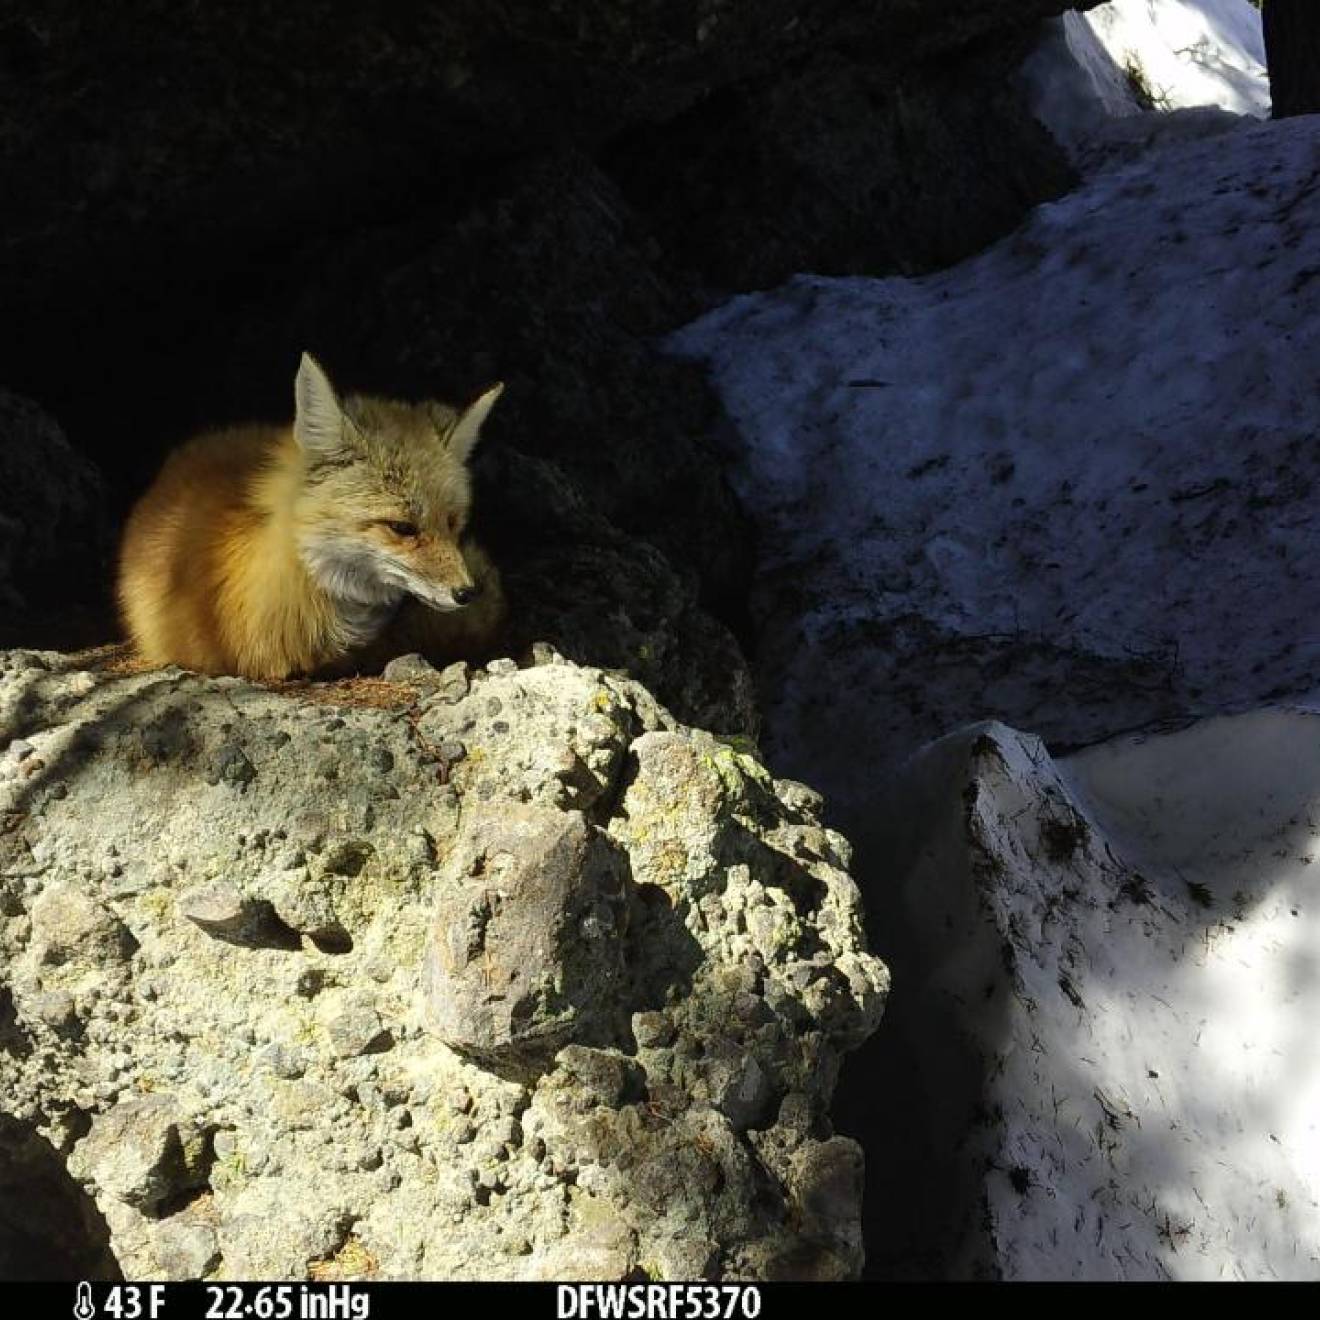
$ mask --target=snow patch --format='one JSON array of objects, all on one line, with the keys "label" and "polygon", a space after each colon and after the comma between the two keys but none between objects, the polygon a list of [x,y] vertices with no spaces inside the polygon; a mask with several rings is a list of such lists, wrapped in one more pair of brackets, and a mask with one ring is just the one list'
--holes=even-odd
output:
[{"label": "snow patch", "polygon": [[1264,120],[1270,113],[1270,82],[1265,63],[1265,45],[1259,12],[1245,0],[1118,0],[1075,16],[1089,26],[1116,65],[1145,90],[1159,110],[1180,110],[1195,106],[1217,106],[1238,115],[1254,115]]},{"label": "snow patch", "polygon": [[770,751],[786,771],[860,805],[859,763],[880,775],[927,739],[986,715],[1073,747],[1153,722],[1240,708],[1320,688],[1320,236],[1312,218],[1320,193],[1320,119],[1241,125],[1213,140],[1169,145],[1095,177],[976,259],[923,279],[796,278],[777,291],[738,297],[673,337],[675,351],[704,358],[743,443],[733,480],[763,528],[763,560],[756,597]]},{"label": "snow patch", "polygon": [[958,1271],[1025,1279],[1320,1278],[1320,1063],[1311,1026],[1320,1010],[1320,903],[1316,902],[1320,840],[1320,716],[1275,709],[1205,721],[1175,735],[1117,740],[1056,763],[1037,739],[998,725],[974,726],[927,748],[912,761],[888,816],[888,833],[925,974],[906,993],[950,1014],[955,1031],[928,1037],[919,1065],[927,1093],[950,1105],[948,1041],[956,1036],[977,1054],[982,1087],[964,1091],[968,1109],[947,1115],[942,1132],[953,1148],[929,1155],[981,1173],[946,1231],[957,1240]]},{"label": "snow patch", "polygon": [[[1070,43],[1085,66],[1095,68],[1097,43],[1140,100],[1153,101],[1153,108],[1168,110],[1213,105],[1230,112],[1264,118],[1270,114],[1271,103],[1260,14],[1247,0],[1115,0],[1083,13],[1064,16],[1070,28]],[[1082,35],[1083,27],[1093,36],[1089,44]]]},{"label": "snow patch", "polygon": [[1021,69],[1033,110],[1084,174],[1102,163],[1129,157],[1157,142],[1184,140],[1222,132],[1243,115],[1266,119],[1271,105],[1260,15],[1246,0],[1117,0],[1084,13],[1070,12],[1043,25],[1043,36]]}]

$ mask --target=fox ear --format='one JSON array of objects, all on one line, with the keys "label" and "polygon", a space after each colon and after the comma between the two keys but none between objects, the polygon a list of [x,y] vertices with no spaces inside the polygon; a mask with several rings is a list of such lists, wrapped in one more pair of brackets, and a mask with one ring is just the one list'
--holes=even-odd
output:
[{"label": "fox ear", "polygon": [[480,430],[487,416],[504,389],[503,383],[497,383],[483,394],[463,412],[447,438],[447,444],[461,461],[467,460],[480,437]]},{"label": "fox ear", "polygon": [[314,458],[330,458],[344,448],[345,420],[337,395],[325,371],[311,355],[303,352],[295,382],[295,409],[294,436],[303,449]]}]

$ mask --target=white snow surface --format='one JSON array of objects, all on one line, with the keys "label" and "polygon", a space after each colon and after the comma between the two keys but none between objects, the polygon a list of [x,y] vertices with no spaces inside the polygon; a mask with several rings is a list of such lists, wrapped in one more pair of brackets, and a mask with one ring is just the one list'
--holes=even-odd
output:
[{"label": "white snow surface", "polygon": [[1320,687],[1320,226],[1320,117],[1256,125],[1250,120],[1212,139],[1168,144],[1094,177],[1063,200],[1038,208],[1019,231],[971,261],[924,279],[797,277],[778,290],[736,298],[674,336],[673,350],[705,359],[736,431],[733,481],[763,528],[757,607],[770,752],[788,771],[857,801],[857,764],[882,773],[923,742],[971,720],[994,717],[1074,746],[1155,721],[1235,709]]},{"label": "white snow surface", "polygon": [[[1260,14],[1247,0],[1115,0],[1094,9],[1064,15],[1068,43],[1095,80],[1097,92],[1113,102],[1112,70],[1116,70],[1125,84],[1129,70],[1142,82],[1158,108],[1168,110],[1214,105],[1228,111],[1265,118],[1270,114],[1271,102]],[[1097,45],[1108,57],[1108,64],[1097,58]]]},{"label": "white snow surface", "polygon": [[947,1040],[971,1041],[981,1082],[977,1122],[953,1113],[944,1127],[953,1154],[929,1153],[984,1172],[957,1225],[959,1271],[1031,1279],[1320,1279],[1320,1063],[1312,1026],[1320,1009],[1320,917],[1315,866],[1320,845],[1320,715],[1272,710],[1207,720],[1174,735],[1123,738],[1056,764],[1036,738],[993,724],[951,735],[914,758],[894,812],[909,913],[919,932],[924,974],[907,993],[947,1007],[954,1027],[929,1043],[921,1065],[924,1094],[953,1105]]},{"label": "white snow surface", "polygon": [[[1231,0],[1247,9],[1254,41],[1248,46],[1233,45],[1221,63],[1233,72],[1230,81],[1208,76],[1200,64],[1190,68],[1191,79],[1177,82],[1174,94],[1160,96],[1160,111],[1151,113],[1134,90],[1138,79],[1144,81],[1148,98],[1154,93],[1146,67],[1164,68],[1171,60],[1181,78],[1184,62],[1157,39],[1156,21],[1148,17],[1142,35],[1148,39],[1131,48],[1103,41],[1100,32],[1114,32],[1119,10],[1134,6],[1110,4],[1083,14],[1072,11],[1042,25],[1042,35],[1021,71],[1031,109],[1083,173],[1143,151],[1158,142],[1202,137],[1229,128],[1246,113],[1265,118],[1269,110],[1268,83],[1263,65],[1256,64],[1253,52],[1261,45],[1259,17],[1243,0]],[[1142,3],[1141,13],[1166,14],[1168,9]],[[1183,13],[1183,0],[1160,0]]]}]

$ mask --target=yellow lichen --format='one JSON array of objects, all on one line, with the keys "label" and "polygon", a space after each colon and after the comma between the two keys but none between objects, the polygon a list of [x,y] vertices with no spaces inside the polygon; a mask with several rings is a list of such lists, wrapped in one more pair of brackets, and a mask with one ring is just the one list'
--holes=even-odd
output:
[{"label": "yellow lichen", "polygon": [[355,1235],[350,1234],[339,1249],[330,1256],[309,1262],[307,1269],[308,1277],[315,1281],[328,1281],[367,1278],[375,1275],[379,1268],[379,1261]]}]

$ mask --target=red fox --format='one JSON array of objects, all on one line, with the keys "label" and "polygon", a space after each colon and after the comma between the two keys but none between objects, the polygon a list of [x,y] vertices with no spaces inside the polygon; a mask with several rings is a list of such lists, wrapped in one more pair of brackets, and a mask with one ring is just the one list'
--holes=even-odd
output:
[{"label": "red fox", "polygon": [[123,621],[139,653],[147,662],[270,680],[302,675],[346,673],[408,650],[435,660],[474,658],[493,643],[504,617],[499,575],[481,550],[464,536],[472,498],[467,461],[502,387],[496,384],[462,413],[434,401],[414,405],[366,396],[339,398],[321,365],[304,353],[295,381],[295,418],[291,426],[248,426],[199,435],[174,452],[129,517],[122,542],[117,590]]}]

